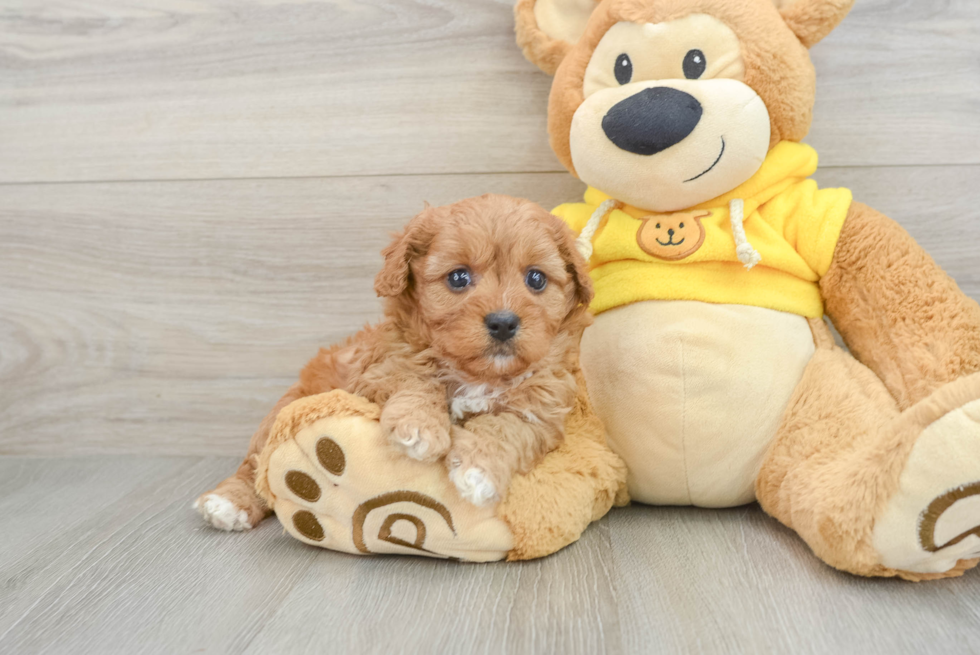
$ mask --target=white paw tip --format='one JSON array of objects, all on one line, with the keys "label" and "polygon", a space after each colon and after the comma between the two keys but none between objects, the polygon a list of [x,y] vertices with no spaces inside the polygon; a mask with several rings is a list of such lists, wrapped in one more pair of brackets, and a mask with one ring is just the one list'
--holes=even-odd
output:
[{"label": "white paw tip", "polygon": [[217,494],[207,494],[202,505],[200,499],[194,502],[194,508],[199,512],[206,522],[218,529],[228,531],[239,531],[251,529],[251,525],[248,520],[248,515],[246,511],[239,508],[229,500]]},{"label": "white paw tip", "polygon": [[422,438],[421,430],[417,428],[408,430],[406,434],[397,438],[398,442],[402,445],[408,455],[415,459],[421,459],[425,456],[429,449],[429,444],[428,440]]},{"label": "white paw tip", "polygon": [[462,497],[476,506],[484,506],[497,499],[497,490],[491,481],[487,479],[487,473],[480,468],[471,467],[462,472],[458,467],[450,471],[450,477]]}]

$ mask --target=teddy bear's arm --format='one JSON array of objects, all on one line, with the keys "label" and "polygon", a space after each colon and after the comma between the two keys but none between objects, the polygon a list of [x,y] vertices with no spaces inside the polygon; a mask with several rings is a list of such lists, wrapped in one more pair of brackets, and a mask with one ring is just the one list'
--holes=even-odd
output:
[{"label": "teddy bear's arm", "polygon": [[980,306],[962,292],[956,284],[901,226],[879,212],[863,204],[853,203],[843,226],[831,266],[820,282],[827,312],[852,353],[879,376],[904,410],[940,386],[980,370]]}]

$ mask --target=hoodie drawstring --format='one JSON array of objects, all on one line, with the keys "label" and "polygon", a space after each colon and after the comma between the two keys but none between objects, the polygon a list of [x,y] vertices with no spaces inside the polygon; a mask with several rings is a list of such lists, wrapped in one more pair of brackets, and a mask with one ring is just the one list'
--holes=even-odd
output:
[{"label": "hoodie drawstring", "polygon": [[739,260],[744,264],[745,268],[749,270],[761,262],[761,256],[757,250],[751,245],[747,238],[744,228],[744,201],[740,199],[731,200],[730,207],[730,217],[736,248],[736,254]]},{"label": "hoodie drawstring", "polygon": [[592,239],[599,227],[602,220],[609,212],[622,206],[622,203],[613,199],[607,199],[598,206],[589,219],[581,231],[576,241],[576,247],[588,263],[593,251]]}]

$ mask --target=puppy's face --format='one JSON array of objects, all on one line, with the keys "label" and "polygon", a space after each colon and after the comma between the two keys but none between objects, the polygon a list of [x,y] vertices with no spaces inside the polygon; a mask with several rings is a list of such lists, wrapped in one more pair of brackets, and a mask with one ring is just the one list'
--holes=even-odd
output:
[{"label": "puppy's face", "polygon": [[518,375],[546,355],[571,316],[581,314],[591,299],[591,286],[582,257],[575,251],[571,232],[557,219],[533,203],[502,196],[483,196],[440,208],[430,208],[411,221],[405,233],[386,252],[386,266],[375,286],[382,295],[398,295],[401,308],[411,313],[423,342],[452,367],[477,380],[494,380]]}]

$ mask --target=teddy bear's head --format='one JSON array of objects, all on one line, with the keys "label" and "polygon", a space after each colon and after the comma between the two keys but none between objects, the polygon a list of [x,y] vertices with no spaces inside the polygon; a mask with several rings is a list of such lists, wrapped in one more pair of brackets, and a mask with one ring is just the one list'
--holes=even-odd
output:
[{"label": "teddy bear's head", "polygon": [[745,182],[759,169],[768,151],[782,140],[800,141],[809,131],[815,95],[815,74],[807,49],[828,34],[845,16],[855,0],[600,0],[519,0],[515,8],[518,41],[528,58],[546,72],[555,74],[549,102],[549,133],[553,149],[567,169],[588,184],[630,205],[659,212],[678,211],[717,197]]}]

